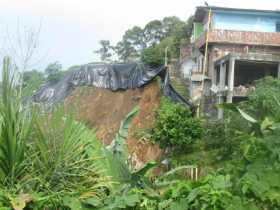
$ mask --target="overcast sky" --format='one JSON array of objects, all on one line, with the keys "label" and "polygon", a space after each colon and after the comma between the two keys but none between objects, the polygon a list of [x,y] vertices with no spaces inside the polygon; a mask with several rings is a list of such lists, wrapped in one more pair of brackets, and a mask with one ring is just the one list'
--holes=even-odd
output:
[{"label": "overcast sky", "polygon": [[[196,6],[204,5],[204,1],[198,0],[99,0],[0,0],[0,42],[7,33],[14,34],[18,24],[22,27],[24,26],[38,28],[41,21],[41,28],[39,44],[37,50],[39,63],[35,63],[33,67],[42,69],[49,63],[55,61],[60,61],[65,68],[77,64],[82,64],[98,60],[98,56],[94,55],[93,51],[99,48],[98,41],[101,39],[108,39],[114,44],[121,39],[123,33],[128,29],[136,25],[143,27],[148,22],[155,19],[161,19],[167,16],[177,16],[185,21],[193,13]],[[270,9],[275,10],[280,8],[280,0],[207,0],[209,5],[243,8]]]}]

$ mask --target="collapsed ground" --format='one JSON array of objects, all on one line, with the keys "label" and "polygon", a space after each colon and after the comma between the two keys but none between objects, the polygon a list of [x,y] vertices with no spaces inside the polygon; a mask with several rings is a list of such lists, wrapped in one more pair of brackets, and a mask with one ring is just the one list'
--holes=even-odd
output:
[{"label": "collapsed ground", "polygon": [[92,87],[80,87],[76,89],[64,100],[67,108],[74,109],[77,114],[77,118],[96,130],[97,137],[106,145],[110,144],[119,129],[121,122],[125,117],[135,106],[139,106],[139,112],[133,120],[129,133],[127,143],[132,162],[135,168],[140,168],[146,163],[153,160],[159,160],[162,152],[159,147],[147,139],[141,137],[140,133],[152,127],[155,121],[155,110],[159,107],[161,95],[159,81],[155,80],[140,88],[115,91],[112,91],[107,89]]}]

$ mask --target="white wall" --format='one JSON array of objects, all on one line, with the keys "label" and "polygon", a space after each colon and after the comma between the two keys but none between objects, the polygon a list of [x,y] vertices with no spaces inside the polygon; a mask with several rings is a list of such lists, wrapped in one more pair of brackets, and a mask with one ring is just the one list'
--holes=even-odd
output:
[{"label": "white wall", "polygon": [[191,59],[187,59],[181,63],[180,71],[182,72],[184,78],[188,78],[192,75],[191,74],[192,69],[196,67],[196,66],[195,62]]}]

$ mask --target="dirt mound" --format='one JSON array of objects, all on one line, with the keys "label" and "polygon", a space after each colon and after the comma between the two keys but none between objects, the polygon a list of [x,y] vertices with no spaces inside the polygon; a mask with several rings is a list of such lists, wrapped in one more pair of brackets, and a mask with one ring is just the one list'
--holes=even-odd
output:
[{"label": "dirt mound", "polygon": [[78,113],[78,119],[85,122],[88,125],[96,129],[97,137],[102,140],[105,145],[109,144],[114,138],[120,126],[121,122],[130,111],[137,105],[139,106],[139,113],[134,119],[131,127],[129,131],[129,137],[127,141],[130,154],[134,165],[138,168],[148,161],[155,160],[160,157],[161,151],[157,145],[153,145],[150,141],[139,137],[139,133],[144,130],[152,127],[155,120],[155,115],[154,110],[159,106],[161,93],[159,85],[156,80],[143,87],[135,89],[131,89],[120,91],[112,91],[107,89],[92,87],[82,87],[78,88],[69,96],[65,100],[66,107],[71,107],[75,109],[76,113]]}]

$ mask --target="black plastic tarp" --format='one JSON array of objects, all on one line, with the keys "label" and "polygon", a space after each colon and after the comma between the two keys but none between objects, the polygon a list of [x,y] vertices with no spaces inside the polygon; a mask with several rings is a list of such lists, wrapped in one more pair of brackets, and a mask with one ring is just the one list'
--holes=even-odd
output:
[{"label": "black plastic tarp", "polygon": [[168,72],[164,66],[157,68],[151,68],[151,67],[136,63],[126,64],[119,63],[115,64],[91,63],[76,68],[67,73],[58,83],[54,85],[48,84],[44,85],[37,91],[36,91],[32,97],[32,101],[39,103],[55,104],[61,101],[71,93],[76,87],[81,86],[93,86],[101,88],[105,88],[109,89],[113,91],[131,89],[138,88],[143,86],[147,84],[157,76],[161,76],[163,87],[163,94],[169,97],[176,102],[180,102],[188,106],[192,107],[192,104],[188,101],[187,101],[177,93],[170,83],[169,78]]}]

